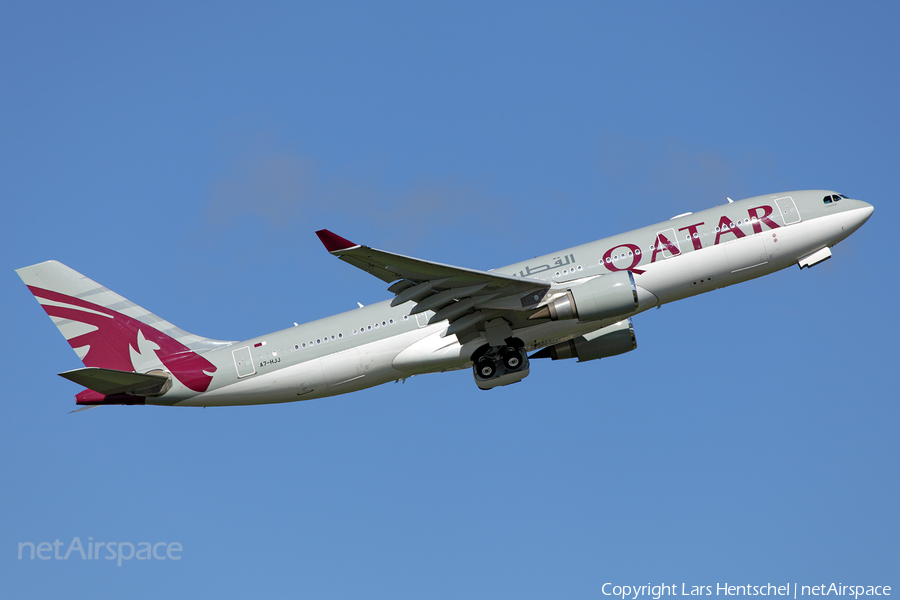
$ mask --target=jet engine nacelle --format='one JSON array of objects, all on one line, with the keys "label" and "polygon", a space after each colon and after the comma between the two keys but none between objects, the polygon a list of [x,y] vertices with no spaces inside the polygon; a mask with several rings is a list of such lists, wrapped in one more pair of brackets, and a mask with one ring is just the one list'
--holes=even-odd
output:
[{"label": "jet engine nacelle", "polygon": [[530,319],[550,318],[551,320],[574,319],[584,322],[622,316],[637,310],[639,303],[637,290],[631,271],[620,271],[596,277],[567,290],[565,295],[557,298],[532,315]]},{"label": "jet engine nacelle", "polygon": [[531,358],[549,358],[557,360],[576,358],[581,362],[614,356],[636,349],[636,339],[630,318],[602,329],[541,350],[534,354]]}]

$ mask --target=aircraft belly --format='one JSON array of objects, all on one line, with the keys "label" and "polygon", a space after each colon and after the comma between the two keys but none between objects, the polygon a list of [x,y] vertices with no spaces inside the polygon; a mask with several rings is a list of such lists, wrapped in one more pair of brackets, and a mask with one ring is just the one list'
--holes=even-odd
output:
[{"label": "aircraft belly", "polygon": [[753,269],[768,263],[768,257],[763,238],[765,234],[760,233],[748,236],[744,238],[729,242],[723,245],[729,266],[732,273],[736,273]]},{"label": "aircraft belly", "polygon": [[361,378],[365,376],[365,368],[358,348],[350,348],[350,349],[327,356],[320,359],[321,367],[325,377],[326,383],[329,388],[334,387]]},{"label": "aircraft belly", "polygon": [[177,404],[179,406],[211,406],[250,405],[285,402],[315,398],[325,395],[326,381],[322,368],[320,359],[316,359],[283,368],[273,372],[258,375],[250,379],[241,380],[213,391],[200,394]]},{"label": "aircraft belly", "polygon": [[[358,351],[359,356],[358,375],[353,375],[350,361],[337,362],[334,357],[327,357],[322,360],[333,359],[326,365],[325,374],[330,386],[324,396],[340,394],[370,387],[391,381],[395,381],[410,376],[409,372],[397,369],[394,363],[397,356],[407,348],[430,336],[430,332],[437,331],[438,333],[446,328],[446,323],[442,323],[443,327],[436,325],[418,329],[359,346]],[[428,372],[434,369],[426,369],[419,372]]]},{"label": "aircraft belly", "polygon": [[446,321],[440,326],[435,327],[435,331],[427,336],[406,347],[393,358],[392,363],[393,368],[408,374],[438,371],[448,368],[456,368],[461,361],[465,363],[468,359],[468,355],[463,356],[463,349],[455,335],[442,337],[447,325]]}]

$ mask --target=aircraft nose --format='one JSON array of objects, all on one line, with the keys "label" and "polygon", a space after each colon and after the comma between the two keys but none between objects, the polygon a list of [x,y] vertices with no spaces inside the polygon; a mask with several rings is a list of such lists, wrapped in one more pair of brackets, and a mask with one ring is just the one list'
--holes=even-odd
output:
[{"label": "aircraft nose", "polygon": [[863,224],[870,218],[874,211],[874,207],[870,204],[866,202],[862,201],[857,201],[859,206],[854,211],[857,217],[858,221],[857,228]]},{"label": "aircraft nose", "polygon": [[863,215],[862,220],[863,223],[868,220],[874,211],[874,207],[870,204],[865,202],[861,202],[861,215]]},{"label": "aircraft nose", "polygon": [[849,221],[845,227],[845,231],[853,232],[860,228],[871,216],[874,211],[874,207],[870,204],[866,202],[857,200],[853,200],[853,207],[847,214]]}]

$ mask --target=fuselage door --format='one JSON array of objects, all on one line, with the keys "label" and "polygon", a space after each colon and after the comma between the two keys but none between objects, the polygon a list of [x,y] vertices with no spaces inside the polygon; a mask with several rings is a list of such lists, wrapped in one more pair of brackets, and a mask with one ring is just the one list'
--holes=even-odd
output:
[{"label": "fuselage door", "polygon": [[256,373],[254,363],[251,356],[251,352],[249,346],[233,350],[233,356],[238,378],[242,378]]},{"label": "fuselage door", "polygon": [[662,249],[664,258],[668,258],[681,253],[679,244],[674,227],[657,233],[655,243],[656,243],[656,247]]},{"label": "fuselage door", "polygon": [[787,225],[801,221],[801,218],[792,197],[789,196],[777,199],[775,202],[778,207],[785,225]]}]

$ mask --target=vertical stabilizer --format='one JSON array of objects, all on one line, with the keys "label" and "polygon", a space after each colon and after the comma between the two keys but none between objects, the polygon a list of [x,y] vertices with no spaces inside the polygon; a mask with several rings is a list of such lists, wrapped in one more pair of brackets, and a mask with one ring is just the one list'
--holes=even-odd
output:
[{"label": "vertical stabilizer", "polygon": [[201,356],[203,352],[231,343],[201,337],[188,333],[57,261],[49,261],[16,270],[18,274],[86,366],[123,371],[144,373],[152,369],[163,369],[171,373],[188,388],[198,392],[206,391],[217,367]]}]

